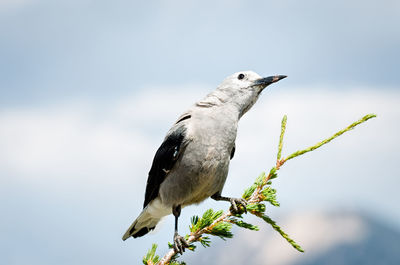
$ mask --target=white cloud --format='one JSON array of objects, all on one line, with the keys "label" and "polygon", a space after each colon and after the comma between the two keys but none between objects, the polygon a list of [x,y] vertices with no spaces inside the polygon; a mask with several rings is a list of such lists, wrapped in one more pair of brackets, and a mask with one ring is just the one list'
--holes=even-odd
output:
[{"label": "white cloud", "polygon": [[137,128],[128,130],[116,124],[111,120],[93,116],[87,109],[75,109],[72,104],[69,108],[50,107],[46,109],[11,110],[2,112],[0,116],[0,144],[1,148],[0,155],[3,177],[5,171],[12,175],[27,179],[57,178],[76,179],[80,180],[96,178],[101,181],[104,174],[118,175],[123,178],[124,173],[132,175],[134,168],[145,164],[141,159],[152,152],[149,147],[151,140]]},{"label": "white cloud", "polygon": [[170,125],[178,116],[182,108],[189,107],[194,99],[190,99],[195,93],[188,91],[174,94],[170,93],[171,89],[165,89],[156,88],[148,90],[143,94],[126,97],[106,105],[97,105],[90,102],[73,102],[66,104],[25,108],[15,108],[3,109],[0,113],[0,176],[0,181],[5,183],[14,179],[18,179],[36,186],[40,183],[46,186],[55,184],[47,180],[59,180],[66,185],[78,185],[82,186],[119,184],[126,189],[130,187],[144,189],[145,181],[155,152],[162,140]]},{"label": "white cloud", "polygon": [[[123,173],[129,172],[136,167],[148,170],[154,152],[171,123],[200,96],[199,89],[151,89],[141,94],[124,98],[107,107],[90,104],[53,106],[46,107],[3,110],[0,114],[0,154],[2,170],[32,178],[53,176],[55,173],[68,176],[84,172],[88,175],[104,171]],[[378,114],[378,118],[349,133],[330,145],[330,153],[336,156],[348,151],[357,156],[362,156],[365,152],[387,154],[395,151],[399,144],[396,138],[400,128],[396,121],[400,116],[398,105],[400,101],[400,93],[394,91],[382,92],[357,90],[347,91],[331,91],[313,94],[313,90],[291,90],[290,93],[266,92],[255,106],[240,123],[236,157],[232,163],[231,175],[243,174],[253,167],[257,172],[274,159],[281,116],[288,113],[288,127],[285,139],[284,155],[291,151],[311,145],[366,114],[372,112]],[[312,158],[318,159],[317,155]]]}]

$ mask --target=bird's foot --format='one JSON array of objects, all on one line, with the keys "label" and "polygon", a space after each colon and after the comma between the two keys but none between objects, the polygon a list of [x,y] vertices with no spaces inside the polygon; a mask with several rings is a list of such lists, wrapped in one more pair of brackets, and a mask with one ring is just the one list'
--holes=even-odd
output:
[{"label": "bird's foot", "polygon": [[[247,202],[245,199],[241,198],[229,198],[231,203],[231,212],[235,213],[236,214],[242,214],[243,212],[247,213],[247,208],[246,210]],[[240,209],[237,205],[242,206]]]},{"label": "bird's foot", "polygon": [[182,255],[185,250],[185,248],[188,248],[189,246],[189,245],[185,239],[176,232],[175,231],[174,238],[174,246],[173,246],[176,253],[180,253]]}]

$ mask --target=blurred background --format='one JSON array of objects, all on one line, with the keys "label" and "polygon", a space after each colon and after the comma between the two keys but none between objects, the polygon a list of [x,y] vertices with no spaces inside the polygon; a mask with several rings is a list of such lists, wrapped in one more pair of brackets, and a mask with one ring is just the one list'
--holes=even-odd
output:
[{"label": "blurred background", "polygon": [[[2,264],[138,264],[153,242],[159,244],[158,254],[163,255],[173,235],[173,217],[167,216],[153,234],[137,239],[121,240],[122,235],[141,210],[147,176],[154,154],[169,128],[181,113],[212,90],[228,75],[243,70],[252,70],[263,76],[286,74],[288,78],[267,88],[254,108],[240,121],[235,154],[223,195],[238,197],[262,171],[274,166],[282,116],[288,114],[288,123],[283,152],[284,156],[322,140],[368,113],[376,113],[379,117],[369,121],[321,148],[285,164],[274,181],[281,207],[266,210],[307,252],[298,253],[268,225],[246,215],[246,221],[260,224],[260,233],[234,228],[235,238],[226,242],[216,238],[212,240],[213,248],[185,254],[184,259],[189,264],[400,264],[399,148],[400,88],[400,2],[395,0],[279,1],[100,1],[0,0],[0,244]],[[229,203],[206,200],[201,205],[184,208],[180,220],[180,233],[187,234],[190,217],[208,208],[227,209]]]}]

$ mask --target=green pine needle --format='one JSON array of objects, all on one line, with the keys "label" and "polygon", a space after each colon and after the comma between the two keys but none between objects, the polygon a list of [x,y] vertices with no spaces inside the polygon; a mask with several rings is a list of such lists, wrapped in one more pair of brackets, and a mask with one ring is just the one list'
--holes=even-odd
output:
[{"label": "green pine needle", "polygon": [[287,157],[285,160],[286,161],[314,150],[328,143],[339,136],[346,132],[351,130],[352,129],[356,126],[372,118],[376,117],[376,115],[374,114],[368,114],[359,120],[351,124],[347,127],[344,129],[339,131],[332,136],[306,149],[297,151]]},{"label": "green pine needle", "polygon": [[243,194],[242,197],[242,198],[246,199],[246,200],[250,198],[250,197],[254,192],[257,187],[256,183],[255,185],[254,183],[253,185],[246,189]]},{"label": "green pine needle", "polygon": [[278,149],[277,160],[278,162],[281,158],[281,153],[283,145],[283,140],[284,134],[286,129],[287,117],[285,114],[284,116],[281,123],[281,132],[279,142]]},{"label": "green pine needle", "polygon": [[271,180],[277,177],[277,171],[276,167],[275,167],[271,168],[271,169],[269,173],[269,177],[270,175],[269,179]]},{"label": "green pine needle", "polygon": [[251,230],[259,231],[259,227],[255,225],[253,225],[249,223],[247,223],[241,220],[237,220],[239,219],[235,217],[232,217],[228,220],[233,223],[240,227],[245,228]]},{"label": "green pine needle", "polygon": [[264,188],[261,192],[263,196],[263,200],[268,202],[272,205],[278,207],[280,206],[279,202],[276,199],[276,190],[268,186],[269,187]]},{"label": "green pine needle", "polygon": [[264,220],[266,222],[270,224],[273,228],[275,230],[284,238],[297,250],[300,252],[304,252],[304,250],[292,239],[278,226],[274,220],[273,220],[268,216],[264,214],[262,215],[256,215],[258,216]]},{"label": "green pine needle", "polygon": [[232,232],[231,231],[232,226],[230,223],[226,222],[221,222],[219,223],[218,223],[212,228],[210,232],[205,232],[212,235],[217,236],[224,240],[226,240],[226,238],[232,238],[233,236]]},{"label": "green pine needle", "polygon": [[160,259],[158,255],[155,255],[156,250],[157,248],[157,244],[152,244],[152,247],[143,258],[143,264],[147,265],[148,264],[156,264]]},{"label": "green pine needle", "polygon": [[199,238],[199,240],[203,247],[210,247],[211,241],[210,237],[206,236],[203,236]]},{"label": "green pine needle", "polygon": [[264,213],[266,209],[266,206],[264,204],[260,203],[251,203],[246,206],[247,211],[252,212],[260,213]]},{"label": "green pine needle", "polygon": [[222,215],[223,211],[224,210],[216,211],[215,213],[213,209],[209,209],[203,214],[202,218],[200,218],[197,216],[192,217],[192,224],[190,228],[190,231],[193,232],[198,231],[212,224],[216,219]]},{"label": "green pine needle", "polygon": [[252,194],[253,194],[257,187],[261,187],[264,185],[265,185],[266,176],[265,172],[262,172],[257,178],[252,186],[251,186],[245,190],[242,196],[242,198],[247,199],[245,200],[249,199]]},{"label": "green pine needle", "polygon": [[259,187],[261,187],[263,185],[266,178],[265,172],[262,172],[258,177],[254,183],[255,184]]}]

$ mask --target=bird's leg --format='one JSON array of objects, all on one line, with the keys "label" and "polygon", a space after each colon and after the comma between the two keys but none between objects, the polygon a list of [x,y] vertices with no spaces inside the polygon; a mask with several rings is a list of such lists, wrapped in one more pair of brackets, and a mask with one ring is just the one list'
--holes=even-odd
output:
[{"label": "bird's leg", "polygon": [[244,209],[244,212],[247,213],[247,208],[246,210],[247,202],[245,199],[241,198],[237,198],[223,197],[219,192],[211,196],[211,198],[217,201],[228,201],[231,203],[231,207],[234,213],[240,213],[239,208],[238,210],[237,204],[242,205]]},{"label": "bird's leg", "polygon": [[183,237],[178,234],[178,219],[180,215],[181,211],[181,205],[177,205],[179,206],[174,206],[172,209],[173,214],[175,217],[175,224],[174,243],[174,250],[182,255],[185,250],[185,248],[189,247],[189,245]]}]

